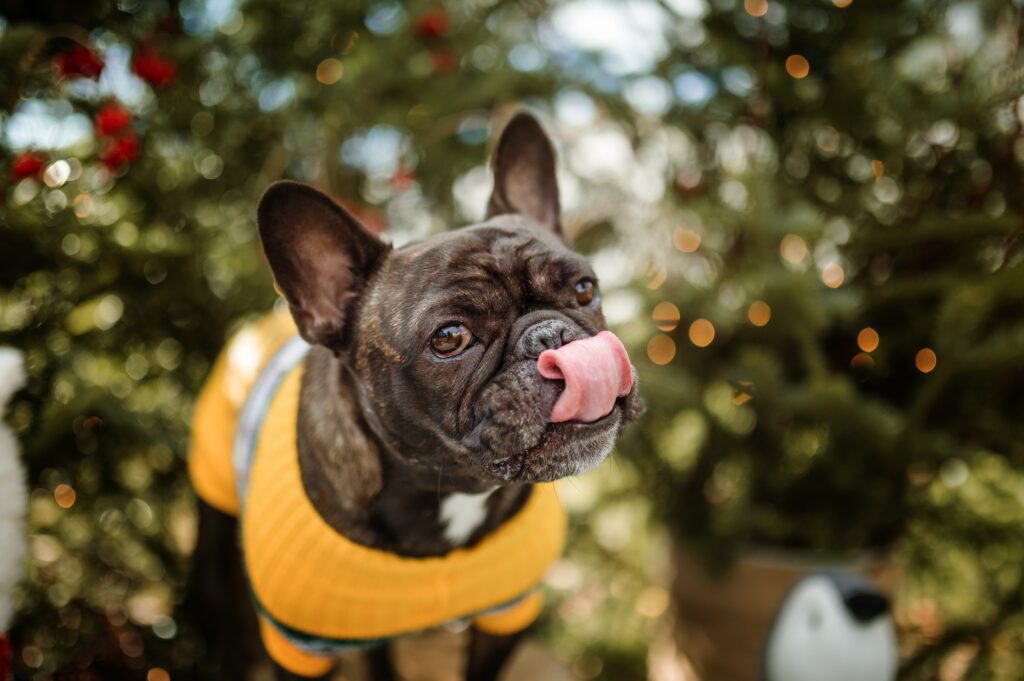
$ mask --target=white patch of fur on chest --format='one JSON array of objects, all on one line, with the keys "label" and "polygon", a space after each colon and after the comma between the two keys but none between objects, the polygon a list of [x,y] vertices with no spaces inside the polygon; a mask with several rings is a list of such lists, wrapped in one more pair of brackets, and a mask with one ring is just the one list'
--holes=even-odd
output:
[{"label": "white patch of fur on chest", "polygon": [[444,537],[454,546],[459,546],[465,543],[472,534],[480,527],[487,515],[487,500],[496,488],[477,494],[452,493],[442,501],[439,514],[441,521],[445,524]]}]

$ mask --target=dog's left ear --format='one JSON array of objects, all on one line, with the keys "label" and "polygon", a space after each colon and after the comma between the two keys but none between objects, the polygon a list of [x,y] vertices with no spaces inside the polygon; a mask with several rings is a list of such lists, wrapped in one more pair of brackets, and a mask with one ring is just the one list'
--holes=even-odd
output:
[{"label": "dog's left ear", "polygon": [[527,216],[561,237],[559,195],[556,177],[556,163],[553,145],[536,119],[524,111],[514,116],[503,131],[493,154],[492,163],[495,184],[487,209],[487,218],[500,214],[517,213]]},{"label": "dog's left ear", "polygon": [[354,311],[369,278],[390,251],[390,247],[368,231],[359,221],[323,193],[301,183],[282,181],[271,185],[261,198],[258,209],[258,227],[263,247],[277,283],[285,296],[302,337],[311,343],[324,345],[337,352],[346,342]]}]

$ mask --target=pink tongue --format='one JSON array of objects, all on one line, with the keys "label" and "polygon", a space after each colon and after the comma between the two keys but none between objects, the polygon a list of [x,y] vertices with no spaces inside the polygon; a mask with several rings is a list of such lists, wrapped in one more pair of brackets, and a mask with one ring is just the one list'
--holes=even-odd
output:
[{"label": "pink tongue", "polygon": [[593,422],[610,413],[617,398],[628,394],[632,385],[632,372],[627,353],[621,341],[611,332],[603,331],[593,337],[570,342],[560,348],[542,352],[538,359],[538,371],[544,378],[565,381],[565,389],[554,405],[549,422],[579,421],[584,422]]}]

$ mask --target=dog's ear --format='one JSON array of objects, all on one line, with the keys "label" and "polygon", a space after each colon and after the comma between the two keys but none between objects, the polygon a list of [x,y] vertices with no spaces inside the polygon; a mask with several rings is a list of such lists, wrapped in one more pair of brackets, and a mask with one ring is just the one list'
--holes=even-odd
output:
[{"label": "dog's ear", "polygon": [[264,193],[258,208],[258,226],[263,247],[277,283],[286,298],[301,335],[310,343],[320,344],[337,350],[346,343],[347,328],[353,310],[370,276],[391,248],[369,232],[350,214],[324,194],[304,184],[282,181],[271,185]]},{"label": "dog's ear", "polygon": [[546,228],[561,236],[559,199],[554,148],[538,121],[530,114],[520,112],[514,116],[503,131],[493,154],[492,163],[495,185],[487,208],[487,217],[509,213],[519,213],[527,216]]}]

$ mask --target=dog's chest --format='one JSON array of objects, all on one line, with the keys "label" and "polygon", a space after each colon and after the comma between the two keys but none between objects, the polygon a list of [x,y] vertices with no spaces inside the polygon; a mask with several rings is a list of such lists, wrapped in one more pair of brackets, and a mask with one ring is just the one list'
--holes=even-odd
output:
[{"label": "dog's chest", "polygon": [[492,488],[486,492],[475,494],[451,493],[444,498],[440,505],[439,518],[443,528],[443,534],[446,540],[454,547],[462,546],[483,524],[487,517],[488,511],[488,499],[496,488]]}]

